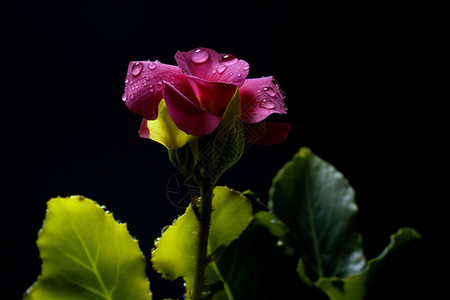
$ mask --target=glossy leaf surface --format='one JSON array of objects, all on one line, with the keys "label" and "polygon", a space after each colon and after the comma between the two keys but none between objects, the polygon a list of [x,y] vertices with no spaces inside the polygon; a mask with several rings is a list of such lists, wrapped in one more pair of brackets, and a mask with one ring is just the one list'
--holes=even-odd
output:
[{"label": "glossy leaf surface", "polygon": [[96,202],[81,196],[74,196],[69,198],[53,198],[48,203],[46,217],[37,242],[42,260],[42,272],[37,281],[26,293],[24,299],[29,300],[54,300],[58,299],[75,300],[132,300],[151,300],[152,296],[149,290],[149,283],[146,278],[145,265],[145,259],[139,248],[137,241],[131,237],[125,224],[116,223],[111,213],[106,213]]},{"label": "glossy leaf surface", "polygon": [[359,273],[365,268],[366,264],[361,245],[361,235],[356,231],[355,217],[358,210],[354,199],[355,194],[347,179],[331,165],[319,158],[306,148],[302,148],[278,173],[271,184],[269,208],[289,227],[294,248],[304,264],[307,277],[314,281],[322,277],[332,277],[345,278],[350,275]]}]

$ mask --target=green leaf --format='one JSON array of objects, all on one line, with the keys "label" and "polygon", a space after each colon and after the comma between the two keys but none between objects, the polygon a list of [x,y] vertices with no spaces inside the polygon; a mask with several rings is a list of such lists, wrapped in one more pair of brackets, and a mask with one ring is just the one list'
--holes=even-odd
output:
[{"label": "green leaf", "polygon": [[[174,224],[168,227],[160,239],[156,242],[156,248],[152,254],[152,261],[154,269],[161,274],[163,278],[173,280],[179,277],[183,277],[187,284],[188,289],[191,285],[193,280],[196,250],[198,237],[197,234],[199,226],[196,216],[191,206],[189,206],[183,215],[178,218]],[[211,217],[211,223],[208,246],[208,255],[213,259],[219,254],[235,239],[241,234],[251,221],[253,217],[251,205],[248,199],[241,194],[226,187],[215,187],[212,205],[213,209]]]},{"label": "green leaf", "polygon": [[366,264],[361,245],[361,235],[356,231],[355,217],[358,210],[354,200],[355,194],[347,179],[331,165],[319,158],[306,148],[302,148],[278,173],[274,179],[270,191],[269,200],[269,208],[289,227],[294,248],[297,254],[301,258],[307,277],[314,281],[322,277],[332,277],[345,278],[350,275],[359,273],[365,268]]},{"label": "green leaf", "polygon": [[389,254],[403,244],[409,241],[417,239],[421,237],[414,229],[408,228],[402,228],[396,233],[391,235],[391,240],[389,244],[378,257],[369,260],[367,268],[362,273],[350,276],[346,279],[334,278],[321,278],[314,284],[320,289],[324,291],[329,296],[331,300],[363,300],[367,289],[373,280],[380,266]]},{"label": "green leaf", "polygon": [[73,300],[91,299],[122,300],[148,300],[152,299],[145,271],[145,259],[136,241],[129,234],[125,224],[118,224],[111,214],[107,214],[100,206],[93,201],[81,196],[73,196],[69,198],[55,198],[48,201],[46,217],[37,241],[42,261],[42,272],[37,281],[27,292],[24,297],[25,300],[54,300],[58,299]]},{"label": "green leaf", "polygon": [[264,211],[260,211],[254,215],[254,219],[240,237],[229,246],[218,261],[210,265],[224,284],[223,290],[214,295],[214,300],[231,299],[261,300],[266,299],[317,299],[319,291],[311,289],[302,282],[295,269],[296,259],[284,242],[288,229],[274,214]]}]

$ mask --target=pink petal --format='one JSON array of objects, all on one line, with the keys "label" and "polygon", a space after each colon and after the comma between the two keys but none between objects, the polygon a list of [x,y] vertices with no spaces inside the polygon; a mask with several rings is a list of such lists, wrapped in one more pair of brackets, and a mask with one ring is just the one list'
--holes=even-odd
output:
[{"label": "pink petal", "polygon": [[163,81],[171,82],[178,90],[191,99],[196,99],[186,77],[177,66],[163,64],[158,61],[153,62],[149,61],[134,61],[129,64],[126,80],[125,93],[122,99],[130,110],[146,119],[152,120],[156,119],[158,112],[158,107],[159,103],[163,97]]},{"label": "pink petal", "polygon": [[220,54],[210,49],[204,48],[199,48],[186,52],[177,52],[175,56],[178,65],[189,79],[191,86],[199,101],[202,108],[210,113],[218,116],[222,115],[226,108],[237,87],[243,85],[249,70],[249,65],[244,61],[238,59],[230,54]]},{"label": "pink petal", "polygon": [[170,118],[174,121],[178,128],[188,134],[196,136],[203,136],[208,134],[215,130],[222,118],[211,114],[210,114],[200,108],[197,104],[186,97],[179,91],[174,88],[171,84],[165,82],[164,89],[164,98]]},{"label": "pink petal", "polygon": [[219,82],[213,82],[194,77],[187,78],[191,86],[191,87],[198,99],[200,106],[206,111],[214,115],[218,116],[222,116],[230,101],[236,91],[236,86],[230,84]]},{"label": "pink petal", "polygon": [[269,145],[283,143],[286,139],[291,125],[286,123],[270,122],[258,122],[260,123],[244,124],[244,136],[247,141],[254,144],[261,145]]},{"label": "pink petal", "polygon": [[238,86],[242,86],[244,83],[249,71],[249,65],[247,62],[238,59],[234,56],[230,54],[220,54],[213,50],[201,47],[187,52],[178,51],[175,56],[178,65],[187,76],[194,76],[208,81],[228,83]]},{"label": "pink petal", "polygon": [[242,114],[241,118],[243,122],[250,123],[256,123],[263,120],[273,113],[286,114],[287,112],[284,102],[284,97],[273,76],[254,79],[247,79],[243,86],[239,88],[241,100]]},{"label": "pink petal", "polygon": [[139,131],[139,135],[141,138],[145,138],[149,139],[150,137],[150,133],[147,124],[147,120],[145,119],[143,119],[141,123],[141,125]]}]

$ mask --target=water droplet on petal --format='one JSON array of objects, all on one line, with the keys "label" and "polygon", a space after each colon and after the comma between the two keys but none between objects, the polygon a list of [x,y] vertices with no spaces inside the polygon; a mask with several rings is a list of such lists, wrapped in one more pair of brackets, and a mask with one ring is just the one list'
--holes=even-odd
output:
[{"label": "water droplet on petal", "polygon": [[224,54],[220,60],[220,63],[228,66],[231,65],[232,65],[238,62],[238,59],[234,56],[230,54],[226,54],[225,56]]},{"label": "water droplet on petal", "polygon": [[249,69],[249,65],[246,65],[242,68],[246,71],[250,70]]},{"label": "water droplet on petal", "polygon": [[156,69],[157,66],[156,63],[152,62],[151,61],[148,67],[151,71],[152,70]]},{"label": "water droplet on petal", "polygon": [[259,105],[261,108],[268,109],[274,109],[275,107],[275,103],[270,100],[266,99],[262,99],[259,103]]},{"label": "water droplet on petal", "polygon": [[275,90],[273,88],[269,87],[265,87],[264,89],[263,87],[263,91],[268,95],[272,97],[274,97],[276,94]]},{"label": "water droplet on petal", "polygon": [[223,74],[227,68],[227,66],[225,65],[223,65],[217,68],[217,72],[220,74]]},{"label": "water droplet on petal", "polygon": [[154,241],[154,246],[158,246],[157,245],[160,240],[159,236],[158,239],[157,237]]},{"label": "water droplet on petal", "polygon": [[162,86],[163,84],[163,82],[162,81],[158,81],[158,85]]},{"label": "water droplet on petal", "polygon": [[132,67],[131,74],[132,72],[132,75],[136,77],[137,76],[141,73],[143,68],[143,64],[138,62],[136,62]]},{"label": "water droplet on petal", "polygon": [[209,54],[207,50],[203,49],[198,49],[194,51],[195,52],[191,55],[191,59],[194,63],[198,63],[197,64],[206,62],[209,58]]},{"label": "water droplet on petal", "polygon": [[125,92],[122,96],[122,100],[125,101],[127,100],[126,94]]}]

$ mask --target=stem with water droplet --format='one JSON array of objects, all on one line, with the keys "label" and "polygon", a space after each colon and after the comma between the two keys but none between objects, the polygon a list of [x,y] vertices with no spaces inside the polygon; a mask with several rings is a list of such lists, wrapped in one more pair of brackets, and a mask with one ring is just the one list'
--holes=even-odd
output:
[{"label": "stem with water droplet", "polygon": [[208,239],[211,220],[212,203],[214,184],[205,184],[200,187],[201,189],[201,194],[200,203],[198,207],[198,211],[197,215],[199,224],[197,253],[195,261],[194,282],[191,296],[193,300],[201,300],[202,296],[204,282],[205,270],[207,263],[207,257]]}]

